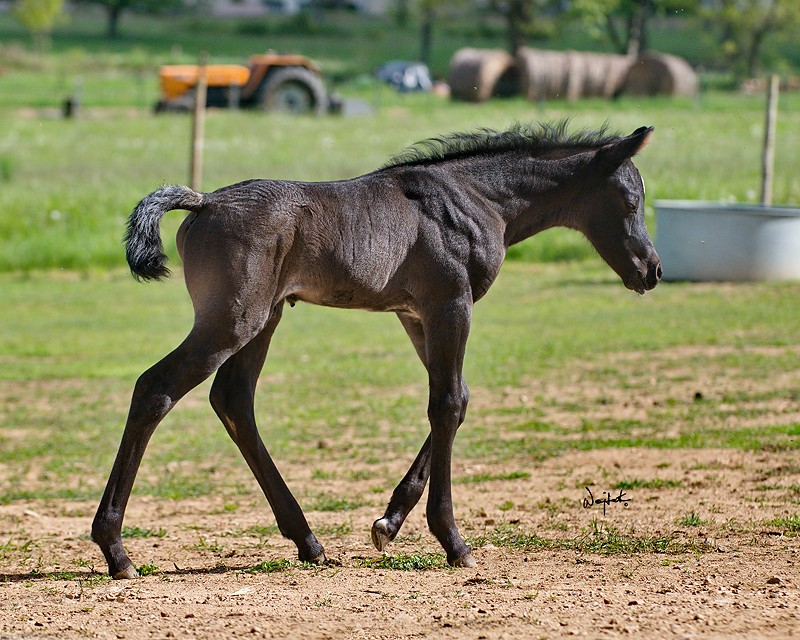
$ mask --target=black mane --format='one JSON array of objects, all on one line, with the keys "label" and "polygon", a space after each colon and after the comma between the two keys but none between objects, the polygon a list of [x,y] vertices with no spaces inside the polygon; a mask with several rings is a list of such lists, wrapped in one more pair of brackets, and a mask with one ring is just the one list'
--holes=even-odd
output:
[{"label": "black mane", "polygon": [[533,124],[517,123],[507,130],[500,132],[485,127],[473,132],[455,133],[423,140],[414,144],[389,160],[382,168],[386,169],[398,167],[424,164],[473,156],[521,150],[540,152],[561,148],[592,149],[619,140],[621,136],[608,133],[608,123],[604,124],[598,131],[582,130],[571,134],[566,131],[570,120],[563,120],[557,123],[545,123]]}]

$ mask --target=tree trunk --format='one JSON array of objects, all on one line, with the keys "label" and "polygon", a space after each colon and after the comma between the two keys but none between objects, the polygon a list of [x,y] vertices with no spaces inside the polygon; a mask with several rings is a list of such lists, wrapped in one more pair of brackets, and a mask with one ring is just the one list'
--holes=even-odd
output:
[{"label": "tree trunk", "polygon": [[435,13],[433,6],[430,2],[426,2],[423,8],[423,12],[421,30],[421,37],[420,60],[425,64],[430,66],[432,44],[433,28]]},{"label": "tree trunk", "polygon": [[752,78],[756,77],[758,73],[761,46],[766,32],[762,29],[757,29],[752,33],[749,44],[746,57],[746,65],[748,76]]},{"label": "tree trunk", "polygon": [[621,54],[625,53],[627,49],[627,44],[625,43],[620,35],[619,31],[612,15],[608,14],[606,17],[606,28],[609,39],[615,51]]},{"label": "tree trunk", "polygon": [[411,13],[409,0],[396,0],[395,11],[395,23],[400,27],[404,27],[408,25]]},{"label": "tree trunk", "polygon": [[116,39],[118,36],[118,24],[122,10],[119,6],[113,5],[108,7],[108,13],[107,34],[110,39]]},{"label": "tree trunk", "polygon": [[510,54],[515,56],[518,49],[526,44],[526,38],[532,20],[530,0],[510,0],[506,12],[508,41]]},{"label": "tree trunk", "polygon": [[637,4],[630,18],[629,25],[629,33],[627,51],[627,55],[638,58],[647,47],[646,38],[646,24],[647,2],[637,3]]}]

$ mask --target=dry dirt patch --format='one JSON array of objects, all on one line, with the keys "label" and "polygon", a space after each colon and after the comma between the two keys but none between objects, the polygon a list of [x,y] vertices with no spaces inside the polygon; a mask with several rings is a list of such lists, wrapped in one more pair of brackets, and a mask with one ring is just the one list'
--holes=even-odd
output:
[{"label": "dry dirt patch", "polygon": [[[133,560],[153,573],[133,582],[113,582],[105,577],[102,556],[87,536],[96,503],[63,500],[15,502],[0,508],[0,638],[266,638],[674,638],[792,638],[800,628],[799,520],[800,462],[789,440],[797,435],[800,370],[792,366],[761,377],[736,364],[737,350],[726,347],[691,348],[653,353],[633,353],[546,380],[532,380],[522,388],[473,389],[471,421],[461,439],[483,447],[488,439],[502,454],[456,458],[454,495],[460,527],[473,545],[478,568],[454,570],[444,567],[438,546],[426,529],[423,507],[414,511],[385,558],[369,544],[369,530],[414,453],[401,448],[392,425],[380,426],[382,443],[363,444],[380,463],[351,455],[364,435],[344,428],[307,459],[279,460],[280,467],[332,561],[321,568],[295,564],[295,549],[277,533],[271,513],[242,462],[207,469],[218,495],[172,501],[134,494],[125,520],[131,534],[124,540]],[[657,448],[658,439],[692,432],[738,432],[761,425],[772,426],[776,440],[760,441],[756,452],[739,442],[731,448]],[[550,450],[545,461],[535,463],[535,446],[605,437],[636,438],[639,432],[655,446],[572,451],[567,446]],[[31,463],[23,478],[14,464],[0,469],[1,482],[13,477],[23,489],[47,489],[47,481]],[[621,498],[613,502],[584,506],[589,486],[595,498]],[[778,357],[792,349],[763,347],[765,358]],[[529,416],[545,425],[544,431],[524,431]],[[35,396],[22,384],[7,394]],[[501,439],[529,447],[501,449]],[[400,570],[401,560],[420,570]],[[25,437],[11,430],[5,439]]]},{"label": "dry dirt patch", "polygon": [[[456,510],[464,533],[476,542],[477,569],[401,570],[369,566],[379,555],[369,544],[369,527],[388,495],[361,496],[370,505],[347,511],[315,511],[308,514],[332,562],[317,569],[286,563],[295,552],[270,526],[274,521],[257,493],[237,496],[240,507],[230,511],[230,496],[170,501],[135,495],[125,522],[153,535],[125,539],[134,562],[157,566],[152,575],[129,583],[101,579],[102,557],[86,536],[95,504],[29,502],[0,507],[0,538],[3,542],[0,635],[12,638],[388,638],[619,638],[710,637],[791,638],[800,630],[799,536],[776,522],[796,514],[800,469],[793,455],[717,450],[612,449],[563,455],[526,470],[530,476],[455,485]],[[422,508],[414,511],[389,553],[439,560],[439,549],[425,527]],[[594,532],[614,532],[626,540],[670,539],[668,552],[613,553],[572,543]],[[583,508],[584,482],[592,481],[595,493],[607,491],[624,479],[648,479],[650,486],[627,489],[628,506],[619,503]],[[549,547],[509,546],[492,533],[499,530],[533,534],[553,543]],[[457,468],[460,475],[497,475],[498,468],[473,462]],[[299,493],[317,491],[319,482],[289,467]]]}]

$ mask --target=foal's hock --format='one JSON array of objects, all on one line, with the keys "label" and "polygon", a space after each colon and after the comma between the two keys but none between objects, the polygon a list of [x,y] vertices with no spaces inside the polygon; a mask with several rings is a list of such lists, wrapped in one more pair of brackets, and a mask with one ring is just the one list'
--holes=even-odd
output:
[{"label": "foal's hock", "polygon": [[398,316],[428,373],[430,433],[409,470],[394,491],[384,514],[372,526],[372,542],[380,551],[393,540],[430,479],[426,513],[429,527],[443,547],[452,566],[474,566],[475,561],[455,525],[451,496],[451,454],[456,431],[464,419],[470,394],[461,373],[473,306],[494,282],[509,246],[557,225],[581,231],[628,288],[641,294],[657,285],[662,270],[644,221],[644,184],[631,159],[648,141],[653,129],[642,127],[626,137],[608,135],[605,130],[568,135],[565,123],[452,135],[422,142],[377,171],[350,180],[316,183],[252,180],[202,194],[180,186],[165,186],[143,198],[130,216],[126,238],[127,259],[135,277],[146,280],[167,276],[158,222],[167,211],[181,209],[190,212],[178,230],[177,243],[195,313],[194,325],[182,344],[138,378],[120,447],[91,529],[114,578],[132,578],[138,575],[120,540],[124,513],[145,448],[156,427],[182,396],[216,372],[210,395],[211,405],[250,467],[271,506],[281,533],[296,543],[300,560],[323,563],[325,553],[270,457],[258,433],[253,408],[254,390],[285,302],[392,312]]}]

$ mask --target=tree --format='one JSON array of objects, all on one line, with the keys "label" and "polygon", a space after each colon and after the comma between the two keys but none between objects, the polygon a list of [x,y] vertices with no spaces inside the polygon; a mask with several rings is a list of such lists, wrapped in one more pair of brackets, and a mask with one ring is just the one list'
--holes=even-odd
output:
[{"label": "tree", "polygon": [[647,29],[649,21],[658,14],[678,13],[682,15],[687,15],[696,11],[700,5],[700,0],[573,0],[570,12],[571,17],[578,18],[598,34],[603,34],[618,52],[637,57],[648,48],[648,34]]},{"label": "tree", "polygon": [[732,63],[745,71],[752,78],[758,73],[763,45],[768,36],[781,32],[795,32],[800,26],[800,3],[796,0],[716,0],[703,12],[720,27],[720,43],[726,56]]},{"label": "tree", "polygon": [[61,17],[64,0],[18,0],[14,3],[12,11],[15,18],[28,30],[31,35],[36,47],[40,49],[46,49],[49,44],[50,33],[57,20]]},{"label": "tree", "polygon": [[123,13],[126,11],[134,8],[152,11],[158,11],[174,7],[183,6],[182,0],[77,0],[88,4],[92,4],[105,8],[107,17],[107,33],[108,37],[114,39],[118,37],[119,33],[119,22]]},{"label": "tree", "polygon": [[436,0],[419,0],[419,7],[421,18],[420,45],[420,60],[429,67],[431,63],[431,58],[434,22],[436,17]]},{"label": "tree", "polygon": [[416,0],[415,4],[415,8],[420,20],[420,61],[430,66],[431,62],[434,31],[434,27],[441,15],[442,11],[451,11],[463,4],[464,0]]},{"label": "tree", "polygon": [[494,10],[504,16],[506,23],[507,42],[509,51],[513,56],[518,48],[526,44],[529,38],[549,35],[549,25],[541,20],[542,13],[557,3],[552,0],[492,0],[491,5]]}]

